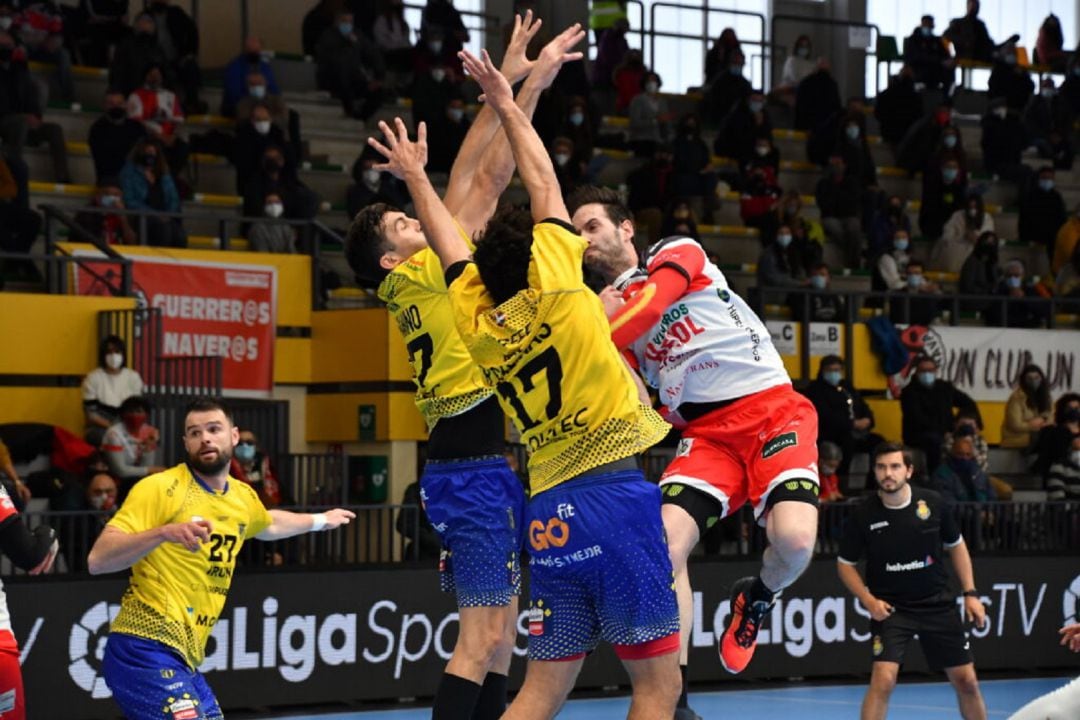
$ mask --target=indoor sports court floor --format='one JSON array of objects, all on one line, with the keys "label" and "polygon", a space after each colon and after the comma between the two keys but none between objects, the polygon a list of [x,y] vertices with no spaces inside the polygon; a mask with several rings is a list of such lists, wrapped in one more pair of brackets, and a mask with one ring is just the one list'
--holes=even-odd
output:
[{"label": "indoor sports court floor", "polygon": [[[691,705],[706,720],[723,717],[743,717],[758,720],[790,720],[796,713],[800,720],[836,720],[857,718],[864,690],[862,685],[800,686],[691,694]],[[897,687],[890,705],[889,720],[930,720],[958,717],[954,693],[947,683],[909,683]],[[1070,677],[1052,678],[997,680],[982,681],[981,686],[991,718],[1006,718],[1033,698],[1060,687],[1070,681]],[[628,697],[576,700],[569,702],[558,716],[561,720],[600,720],[624,718],[629,704]],[[401,709],[384,711],[336,713],[317,715],[290,715],[280,720],[428,720],[430,709]]]}]

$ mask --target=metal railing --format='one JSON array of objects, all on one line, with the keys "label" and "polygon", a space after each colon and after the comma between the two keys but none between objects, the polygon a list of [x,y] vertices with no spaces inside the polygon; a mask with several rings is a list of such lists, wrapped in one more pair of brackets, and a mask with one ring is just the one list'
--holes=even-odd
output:
[{"label": "metal railing", "polygon": [[[768,77],[766,64],[769,54],[769,43],[766,37],[766,18],[764,14],[750,11],[712,7],[707,3],[695,5],[672,2],[654,2],[650,9],[649,27],[645,32],[649,37],[649,52],[648,61],[650,66],[655,64],[656,52],[656,37],[698,41],[704,46],[701,58],[703,68],[705,58],[710,48],[710,42],[715,39],[710,27],[712,14],[739,16],[755,18],[760,22],[760,35],[758,40],[749,40],[739,39],[740,44],[760,47],[761,81],[763,85]],[[656,30],[657,24],[657,11],[662,8],[676,11],[687,10],[700,10],[702,14],[701,34],[691,34]],[[703,82],[709,80],[703,76]]]},{"label": "metal railing", "polygon": [[[820,25],[829,27],[860,28],[865,28],[873,31],[873,36],[867,48],[847,48],[851,50],[859,50],[869,57],[876,57],[876,49],[881,33],[879,26],[873,23],[838,19],[809,17],[800,15],[776,14],[771,17],[770,24],[770,38],[777,38],[777,25],[782,22],[797,23],[803,26],[810,25]],[[775,63],[772,68],[772,74],[771,81],[775,82],[776,76],[780,69]],[[875,78],[875,95],[880,91],[879,78]],[[831,39],[828,47],[832,48]],[[844,93],[845,97],[852,93]],[[861,90],[858,95],[864,95]]]}]

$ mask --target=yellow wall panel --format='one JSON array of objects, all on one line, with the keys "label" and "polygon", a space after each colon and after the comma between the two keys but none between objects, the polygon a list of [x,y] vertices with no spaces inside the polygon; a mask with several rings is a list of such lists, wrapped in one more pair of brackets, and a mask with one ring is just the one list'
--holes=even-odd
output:
[{"label": "yellow wall panel", "polygon": [[387,351],[389,329],[385,309],[365,309],[320,311],[312,314],[312,382],[337,382],[384,381],[388,379],[387,366]]},{"label": "yellow wall panel", "polygon": [[853,327],[853,346],[854,350],[853,367],[853,377],[854,385],[861,390],[884,390],[887,386],[887,379],[882,370],[881,362],[877,355],[871,350],[869,331],[865,323],[856,323]]},{"label": "yellow wall panel", "polygon": [[[875,417],[875,431],[887,440],[901,441],[902,437],[902,413],[899,401],[885,398],[865,398]],[[996,445],[1000,443],[1001,435],[1001,427],[1004,417],[1006,402],[984,402],[978,404],[984,423],[983,436],[990,445]]]},{"label": "yellow wall panel", "polygon": [[390,409],[391,413],[389,431],[391,440],[405,440],[426,441],[428,436],[425,422],[416,407],[413,393],[396,392],[389,395]]},{"label": "yellow wall panel", "polygon": [[97,365],[97,352],[98,312],[105,310],[130,309],[135,307],[134,299],[117,298],[81,297],[35,294],[0,293],[0,337],[5,338],[5,350],[0,355],[0,374],[28,374],[83,375]]},{"label": "yellow wall panel", "polygon": [[317,393],[307,395],[306,442],[353,442],[358,440],[358,406],[363,405],[374,405],[376,409],[375,441],[399,441],[424,440],[427,436],[423,421],[415,407],[410,393]]},{"label": "yellow wall panel", "polygon": [[84,418],[80,388],[38,387],[0,387],[0,424],[33,422],[50,424],[60,426],[81,437],[84,427]]},{"label": "yellow wall panel", "polygon": [[383,310],[386,317],[388,341],[387,345],[388,357],[388,375],[390,380],[412,382],[413,376],[413,370],[409,361],[405,343],[400,333],[394,325],[394,320],[387,311]]},{"label": "yellow wall panel", "polygon": [[310,338],[277,337],[275,342],[274,369],[274,384],[306,384],[311,382],[311,365],[312,343]]},{"label": "yellow wall panel", "polygon": [[983,434],[986,441],[991,445],[995,445],[1001,442],[1001,432],[1005,414],[1006,402],[989,402],[985,401],[978,404],[984,425]]}]

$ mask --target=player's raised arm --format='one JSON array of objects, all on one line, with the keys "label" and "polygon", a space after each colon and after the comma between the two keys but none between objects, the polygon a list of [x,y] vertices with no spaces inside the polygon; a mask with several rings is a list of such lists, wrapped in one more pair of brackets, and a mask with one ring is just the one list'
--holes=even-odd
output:
[{"label": "player's raised arm", "polygon": [[[499,118],[490,106],[484,105],[469,128],[451,169],[447,190],[443,201],[449,211],[460,220],[463,213],[470,215],[476,214],[473,206],[477,199],[476,186],[498,187],[484,222],[494,209],[494,202],[508,183],[513,173],[513,162],[510,153],[505,153],[510,167],[492,162],[490,150],[494,141],[502,136]],[[512,85],[529,75],[534,63],[527,58],[526,51],[529,43],[542,26],[542,20],[533,18],[532,11],[528,10],[523,17],[515,15],[513,32],[503,60],[501,71]],[[473,228],[462,222],[463,227],[470,235],[480,227]]]},{"label": "player's raised arm", "polygon": [[551,160],[542,142],[526,116],[515,103],[510,85],[494,66],[486,51],[481,51],[481,59],[466,51],[462,51],[459,55],[466,69],[479,83],[484,92],[485,99],[498,114],[508,137],[517,166],[530,197],[532,217],[536,223],[550,217],[569,223],[569,217]]},{"label": "player's raised arm", "polygon": [[[501,127],[492,137],[469,188],[467,200],[459,210],[450,204],[450,190],[444,201],[466,232],[470,236],[483,229],[494,211],[499,197],[509,184],[515,169],[514,155],[505,132]],[[516,104],[531,122],[541,93],[550,86],[564,64],[582,58],[582,52],[569,52],[585,35],[579,26],[572,26],[548,43],[531,66],[531,71],[516,98]],[[512,41],[501,71],[505,78],[513,78],[506,68],[513,50],[521,53],[521,62],[526,62],[523,48],[516,50]],[[488,103],[484,107],[496,118],[495,112]]]},{"label": "player's raised arm", "polygon": [[312,514],[308,513],[298,513],[274,509],[269,511],[272,523],[255,537],[260,540],[271,541],[286,538],[310,532],[316,532],[335,529],[348,524],[356,517],[354,512],[344,509],[336,508],[323,513]]},{"label": "player's raised arm", "polygon": [[422,122],[418,129],[418,136],[415,142],[409,140],[407,129],[401,118],[395,118],[395,130],[381,120],[379,126],[387,140],[385,145],[372,137],[368,139],[369,144],[387,158],[387,162],[374,167],[390,172],[406,182],[426,237],[431,247],[438,256],[444,269],[457,262],[469,259],[471,250],[458,232],[452,215],[438,196],[424,169],[427,157],[426,125]]}]

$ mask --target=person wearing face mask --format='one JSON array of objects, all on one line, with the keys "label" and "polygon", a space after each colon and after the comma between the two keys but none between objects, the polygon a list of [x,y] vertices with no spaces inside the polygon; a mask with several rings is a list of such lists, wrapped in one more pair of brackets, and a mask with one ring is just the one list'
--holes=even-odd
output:
[{"label": "person wearing face mask", "polygon": [[1051,135],[1055,133],[1067,137],[1071,136],[1075,115],[1066,98],[1062,96],[1056,87],[1052,77],[1048,76],[1042,79],[1039,93],[1031,96],[1023,110],[1022,118],[1030,143],[1036,147],[1041,158],[1052,160],[1056,151],[1051,142]]},{"label": "person wearing face mask", "polygon": [[844,501],[845,496],[841,489],[841,482],[839,476],[839,466],[844,457],[841,448],[833,442],[818,440],[818,466],[821,489],[818,502],[824,503]]},{"label": "person wearing face mask", "polygon": [[93,122],[89,131],[88,142],[94,165],[95,175],[98,180],[119,174],[125,159],[132,148],[138,141],[146,136],[146,129],[140,121],[128,117],[125,95],[116,89],[110,89],[105,92],[103,115]]},{"label": "person wearing face mask", "polygon": [[148,423],[149,405],[142,396],[133,396],[126,399],[119,407],[119,420],[108,428],[102,438],[101,449],[113,477],[117,478],[119,485],[118,503],[121,504],[134,483],[148,475],[159,472],[163,469],[158,460],[158,444],[160,437],[158,430]]},{"label": "person wearing face mask", "polygon": [[910,258],[910,231],[898,227],[893,234],[890,251],[881,253],[875,263],[875,271],[872,281],[872,289],[877,292],[896,291],[904,290],[907,286],[906,275]]},{"label": "person wearing face mask", "polygon": [[874,102],[874,116],[878,121],[882,139],[898,151],[902,141],[910,129],[917,124],[922,116],[923,95],[916,89],[914,72],[906,63],[896,75],[891,77],[887,88],[880,92]]},{"label": "person wearing face mask", "polygon": [[1034,459],[1030,471],[1047,482],[1052,465],[1065,459],[1076,439],[1080,438],[1080,394],[1069,392],[1060,396],[1054,403],[1054,419],[1053,424],[1046,426],[1038,432],[1035,444]]},{"label": "person wearing face mask", "polygon": [[944,304],[940,298],[942,292],[940,287],[926,277],[924,263],[917,259],[909,257],[903,278],[903,286],[893,291],[889,301],[890,318],[897,324],[930,325],[941,315]]},{"label": "person wearing face mask", "polygon": [[964,262],[971,253],[979,236],[987,232],[995,232],[995,224],[992,216],[985,211],[981,195],[973,195],[966,200],[964,208],[956,210],[946,223],[941,236],[932,248],[929,265],[931,269],[952,273],[959,273]]},{"label": "person wearing face mask", "polygon": [[1067,220],[1068,215],[1062,194],[1056,189],[1055,172],[1051,166],[1045,166],[1039,169],[1035,182],[1029,186],[1022,195],[1019,210],[1018,236],[1020,241],[1041,246],[1046,254],[1048,264],[1052,259],[1052,254],[1057,234]]},{"label": "person wearing face mask", "polygon": [[793,236],[790,226],[783,225],[778,228],[770,241],[766,242],[758,258],[756,277],[763,303],[774,303],[783,299],[786,304],[790,305],[799,299],[787,293],[769,292],[779,289],[806,288],[809,284],[804,270],[798,262],[797,250],[792,246]]},{"label": "person wearing face mask", "polygon": [[926,171],[923,176],[921,202],[918,221],[923,238],[936,240],[941,237],[945,222],[958,211],[966,207],[967,191],[967,178],[960,170],[958,162],[953,159],[947,159],[938,169]]},{"label": "person wearing face mask", "polygon": [[672,203],[664,214],[660,229],[660,237],[666,237],[676,235],[698,239],[698,223],[689,201],[685,198],[678,198]]},{"label": "person wearing face mask", "polygon": [[[236,169],[236,193],[241,194],[252,177],[258,172],[267,148],[288,148],[289,144],[282,128],[274,122],[269,107],[262,103],[252,105],[249,118],[246,122],[238,123],[234,141],[230,149],[230,158]],[[294,160],[290,154],[287,159]]]},{"label": "person wearing face mask", "polygon": [[430,120],[428,124],[428,161],[427,168],[429,172],[449,173],[472,124],[466,113],[465,102],[460,96],[454,95],[442,109],[441,114]]},{"label": "person wearing face mask", "polygon": [[567,196],[583,182],[584,170],[583,166],[574,160],[574,149],[572,141],[564,137],[556,137],[551,144],[550,155],[557,179],[563,195]]},{"label": "person wearing face mask", "polygon": [[731,57],[731,61],[725,72],[721,72],[712,83],[708,85],[702,107],[703,122],[711,126],[719,126],[734,107],[754,92],[752,85],[744,75],[745,57],[741,51],[736,50]]},{"label": "person wearing face mask", "polygon": [[1008,299],[1005,303],[999,302],[993,303],[986,313],[987,326],[998,327],[1035,328],[1044,326],[1049,319],[1049,305],[1035,287],[1025,276],[1025,266],[1021,260],[1014,258],[1005,264],[1004,271],[993,294]]},{"label": "person wearing face mask", "polygon": [[715,155],[736,159],[740,168],[755,158],[756,139],[760,137],[772,137],[773,127],[766,104],[766,96],[755,89],[751,94],[737,104],[723,120],[713,144],[713,151]]},{"label": "person wearing face mask", "polygon": [[[953,444],[957,439],[966,438],[972,442],[975,460],[980,469],[985,473],[989,474],[989,446],[982,432],[981,419],[963,411],[957,413],[954,428],[951,432],[946,432],[942,448],[942,460],[944,461],[952,455]],[[991,477],[991,481],[999,497],[1007,492],[995,478]],[[1007,483],[1001,482],[1007,487]]]},{"label": "person wearing face mask", "polygon": [[[845,311],[846,306],[843,296],[832,292],[831,276],[828,265],[823,262],[818,262],[810,268],[808,289],[815,290],[811,294],[802,296],[809,302],[808,316],[811,321],[835,323],[846,321]],[[804,317],[800,302],[799,306],[793,307],[794,317],[799,318]]]},{"label": "person wearing face mask", "polygon": [[631,99],[627,108],[629,119],[629,144],[636,157],[649,157],[653,155],[658,144],[669,140],[669,125],[671,118],[667,102],[659,93],[661,82],[660,76],[652,72],[646,72],[641,77],[640,92]]},{"label": "person wearing face mask", "polygon": [[865,130],[865,116],[860,112],[847,112],[839,124],[832,152],[843,157],[847,168],[847,173],[858,179],[863,188],[875,188],[877,184],[877,175],[876,164],[871,153]]},{"label": "person wearing face mask", "polygon": [[877,210],[871,223],[869,238],[868,256],[876,261],[881,255],[889,253],[894,249],[894,238],[898,230],[904,231],[910,238],[911,230],[911,223],[906,210],[906,200],[898,195],[891,195],[886,202]]},{"label": "person wearing face mask", "polygon": [[263,105],[269,110],[271,119],[282,131],[286,139],[291,141],[291,118],[293,114],[280,94],[271,92],[267,77],[256,71],[252,71],[246,77],[245,95],[237,100],[234,106],[234,113],[237,128],[242,127],[244,123],[249,121],[256,105]]},{"label": "person wearing face mask", "polygon": [[383,4],[383,8],[374,21],[372,32],[376,45],[385,58],[389,70],[400,76],[408,75],[413,66],[415,53],[412,42],[412,31],[405,17],[403,0],[392,0]]},{"label": "person wearing face mask", "polygon": [[[111,212],[95,212],[83,210],[75,215],[75,224],[111,245],[131,245],[137,243],[137,236],[127,216],[123,214]],[[108,211],[124,209],[123,198],[119,178],[115,176],[100,179],[90,202],[90,207]]]},{"label": "person wearing face mask", "polygon": [[[120,173],[120,181],[123,194],[123,204],[127,209],[152,212],[157,211],[172,213],[179,213],[181,209],[180,195],[166,162],[162,145],[154,138],[144,138],[133,147]],[[147,237],[141,239],[142,243],[163,247],[185,247],[186,236],[179,218],[156,216],[148,213],[145,222]],[[138,229],[144,225],[136,216],[131,216]]]},{"label": "person wearing face mask", "polygon": [[165,86],[164,66],[154,64],[148,67],[145,73],[143,84],[129,95],[127,103],[128,116],[143,123],[147,134],[157,139],[162,146],[163,154],[173,176],[181,176],[191,150],[188,143],[178,135],[177,128],[184,120],[184,114],[177,95]]},{"label": "person wearing face mask", "polygon": [[913,33],[903,41],[903,59],[906,65],[910,66],[914,74],[914,81],[932,89],[942,89],[947,96],[955,81],[955,62],[942,38],[934,33],[934,19],[932,15],[923,15],[919,26],[914,29]]},{"label": "person wearing face mask", "polygon": [[92,445],[99,446],[105,430],[119,420],[119,406],[129,397],[140,395],[145,391],[143,381],[138,372],[126,366],[126,347],[123,339],[113,335],[103,339],[99,347],[99,366],[87,374],[82,383],[82,396],[86,425],[85,439]]},{"label": "person wearing face mask", "polygon": [[797,89],[801,82],[817,70],[817,62],[812,57],[812,45],[810,36],[803,34],[796,39],[791,52],[785,60],[782,70],[780,84],[769,94],[771,98],[792,107],[794,106]]},{"label": "person wearing face mask", "polygon": [[816,378],[800,391],[811,401],[818,413],[819,427],[818,440],[833,443],[840,449],[843,457],[836,460],[837,471],[841,479],[841,488],[846,490],[850,463],[855,454],[871,451],[883,439],[872,431],[876,422],[872,411],[859,392],[845,379],[845,365],[843,359],[836,355],[828,355],[822,358]]},{"label": "person wearing face mask", "polygon": [[1028,364],[1021,370],[1016,387],[1010,395],[1007,402],[1001,430],[1001,446],[1006,447],[1027,449],[1033,448],[1038,432],[1053,422],[1053,411],[1049,385],[1041,368],[1034,364]]},{"label": "person wearing face mask", "polygon": [[386,71],[385,61],[374,42],[357,32],[353,14],[347,11],[338,12],[332,25],[323,30],[315,49],[316,71],[316,82],[319,89],[326,90],[334,97],[341,101],[344,112],[349,117],[361,120],[368,119],[382,103],[385,96],[384,86]]},{"label": "person wearing face mask", "polygon": [[[981,469],[975,456],[973,442],[969,437],[958,437],[953,442],[951,453],[935,470],[931,477],[932,487],[950,502],[984,502],[997,499],[993,486],[987,474]],[[980,534],[978,530],[978,519],[974,520],[973,527],[966,528],[965,536],[972,545],[978,547]]]},{"label": "person wearing face mask", "polygon": [[998,99],[1003,99],[1008,108],[1017,113],[1022,112],[1035,91],[1034,82],[1029,75],[1026,68],[1020,66],[1017,61],[1017,49],[1014,43],[1006,43],[998,52],[988,83],[988,95],[991,100]]},{"label": "person wearing face mask", "polygon": [[586,168],[585,175],[586,181],[592,181],[596,176],[609,162],[608,156],[601,154],[594,154],[593,123],[588,104],[584,97],[575,95],[568,98],[566,114],[558,130],[558,134],[572,140],[574,147],[574,159]]},{"label": "person wearing face mask", "polygon": [[396,178],[392,174],[381,172],[373,166],[381,161],[380,157],[369,148],[365,149],[353,164],[352,171],[353,183],[346,189],[346,208],[350,217],[354,217],[366,207],[380,203],[393,207],[405,207],[411,204],[411,199],[403,182]]},{"label": "person wearing face mask", "polygon": [[439,134],[433,131],[434,126],[445,127],[448,123],[446,111],[453,100],[461,98],[460,90],[448,73],[446,66],[438,60],[432,67],[421,73],[415,73],[409,92],[409,96],[412,102],[412,117],[414,131],[422,121],[427,124],[429,129],[429,144]]},{"label": "person wearing face mask", "polygon": [[240,429],[238,443],[235,447],[229,473],[231,477],[248,484],[253,488],[266,508],[270,509],[285,505],[293,504],[277,478],[268,454],[260,447],[258,439],[254,432],[249,429]]},{"label": "person wearing face mask", "polygon": [[237,104],[244,97],[256,94],[251,91],[251,76],[257,74],[263,79],[264,92],[266,97],[281,96],[281,91],[271,64],[264,56],[261,38],[252,35],[245,38],[240,54],[233,58],[225,67],[222,79],[222,94],[220,114],[226,117],[237,117]]},{"label": "person wearing face mask", "polygon": [[252,251],[260,252],[283,253],[287,254],[296,252],[296,234],[294,228],[290,225],[272,221],[281,219],[284,213],[284,205],[281,197],[275,193],[270,193],[265,197],[264,212],[265,221],[253,223],[249,228],[248,237]]},{"label": "person wearing face mask", "polygon": [[857,268],[861,265],[865,242],[863,238],[861,219],[862,203],[862,187],[858,179],[849,172],[843,156],[835,154],[830,157],[826,176],[818,181],[815,191],[815,197],[821,216],[821,222],[829,241],[836,244],[843,252],[845,268]]},{"label": "person wearing face mask", "polygon": [[981,119],[982,134],[980,143],[983,153],[983,163],[986,171],[1023,187],[1030,174],[1030,170],[1022,162],[1022,154],[1029,144],[1026,131],[1016,111],[1011,111],[1003,98],[995,98],[990,103],[989,111]]},{"label": "person wearing face mask", "polygon": [[261,156],[257,170],[248,178],[241,194],[243,198],[243,214],[248,217],[265,217],[266,197],[272,193],[277,194],[282,200],[284,207],[283,217],[293,220],[308,220],[315,217],[319,206],[319,196],[308,187],[299,179],[294,158],[289,155],[284,147],[277,145],[267,145]]},{"label": "person wearing face mask", "polygon": [[1073,439],[1068,452],[1063,458],[1051,465],[1046,485],[1047,493],[1047,499],[1053,501],[1068,500],[1073,501],[1080,500],[1080,436]]},{"label": "person wearing face mask", "polygon": [[[729,27],[723,30],[713,42],[705,56],[704,69],[705,84],[711,84],[728,71],[735,62],[736,52],[741,56],[743,52],[740,42],[734,29]],[[738,64],[742,64],[741,58]]]},{"label": "person wearing face mask", "polygon": [[981,415],[973,399],[947,380],[939,378],[937,362],[927,354],[916,358],[911,365],[911,378],[901,392],[902,434],[905,444],[923,451],[926,459],[928,470],[931,474],[940,462],[942,455],[941,449],[945,434],[954,427],[954,409],[978,418],[981,424]]},{"label": "person wearing face mask", "polygon": [[[746,226],[759,229],[762,233],[767,234],[774,231],[775,208],[778,202],[781,192],[774,179],[770,179],[770,174],[767,168],[750,168],[740,193],[740,217]],[[792,248],[789,254],[794,259],[798,258],[797,248]],[[804,272],[801,263],[796,262],[800,272]]]},{"label": "person wearing face mask", "polygon": [[129,95],[144,83],[146,69],[151,66],[167,67],[168,59],[158,40],[157,33],[157,21],[152,13],[144,12],[137,15],[132,25],[132,32],[118,46],[109,67],[108,86]]}]

